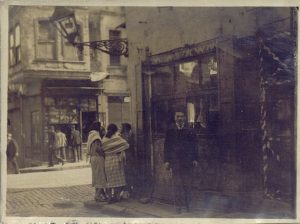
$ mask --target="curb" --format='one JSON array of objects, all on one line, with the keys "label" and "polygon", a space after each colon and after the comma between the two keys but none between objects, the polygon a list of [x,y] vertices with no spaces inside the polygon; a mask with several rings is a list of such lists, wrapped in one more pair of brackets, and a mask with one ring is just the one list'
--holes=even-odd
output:
[{"label": "curb", "polygon": [[29,169],[31,168],[20,169],[20,173],[26,173],[43,172],[54,171],[65,170],[74,169],[85,168],[90,167],[90,164],[86,164],[87,165],[68,166],[70,167],[66,166],[49,167],[39,168],[33,168]]},{"label": "curb", "polygon": [[162,218],[158,216],[148,213],[141,211],[139,211],[133,208],[128,208],[115,204],[108,204],[105,202],[100,202],[90,201],[86,201],[88,202],[84,202],[84,207],[91,209],[102,211],[103,213],[107,213],[116,215],[122,217],[126,217],[145,218]]}]

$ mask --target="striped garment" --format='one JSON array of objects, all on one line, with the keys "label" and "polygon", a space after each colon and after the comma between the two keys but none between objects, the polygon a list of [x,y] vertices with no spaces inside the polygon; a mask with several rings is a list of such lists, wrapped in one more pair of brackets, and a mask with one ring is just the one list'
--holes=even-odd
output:
[{"label": "striped garment", "polygon": [[121,152],[124,151],[129,148],[129,145],[126,140],[123,139],[123,138],[118,135],[115,135],[110,138],[104,137],[103,140],[103,146],[102,144],[103,150],[106,156],[113,155]]},{"label": "striped garment", "polygon": [[106,186],[107,188],[111,188],[125,186],[126,184],[125,175],[124,164],[124,160],[121,159],[121,155],[124,154],[125,150],[128,149],[129,145],[124,139],[119,136],[115,135],[110,138],[106,138],[106,136],[103,140],[103,148],[105,155],[105,162],[106,182],[107,180]]}]

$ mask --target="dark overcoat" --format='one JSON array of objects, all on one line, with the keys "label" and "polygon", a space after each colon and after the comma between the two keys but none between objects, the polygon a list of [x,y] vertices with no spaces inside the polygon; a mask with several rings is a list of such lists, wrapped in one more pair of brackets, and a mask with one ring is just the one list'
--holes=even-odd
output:
[{"label": "dark overcoat", "polygon": [[176,125],[172,125],[167,131],[165,139],[164,148],[164,162],[169,162],[171,168],[190,169],[193,167],[193,161],[198,161],[197,143],[197,139],[196,132],[192,129],[185,127],[179,130]]}]

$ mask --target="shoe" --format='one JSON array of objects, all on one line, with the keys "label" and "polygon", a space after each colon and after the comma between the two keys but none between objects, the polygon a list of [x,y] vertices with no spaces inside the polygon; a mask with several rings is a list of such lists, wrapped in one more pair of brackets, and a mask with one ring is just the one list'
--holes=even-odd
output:
[{"label": "shoe", "polygon": [[61,160],[62,166],[63,166],[65,162],[64,161],[63,159],[62,162]]},{"label": "shoe", "polygon": [[52,164],[50,165],[47,166],[49,167],[54,167],[54,165]]}]

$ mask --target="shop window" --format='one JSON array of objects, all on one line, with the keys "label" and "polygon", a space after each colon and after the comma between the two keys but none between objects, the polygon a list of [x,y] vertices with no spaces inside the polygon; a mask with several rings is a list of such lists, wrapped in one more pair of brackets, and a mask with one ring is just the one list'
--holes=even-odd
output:
[{"label": "shop window", "polygon": [[[112,55],[108,56],[110,57],[110,65],[115,66],[119,66],[121,63],[121,57],[118,55]],[[121,35],[121,32],[118,30],[110,30],[109,33],[109,39],[111,40],[116,39],[120,39]]]},{"label": "shop window", "polygon": [[151,82],[152,88],[152,92],[154,96],[158,96],[171,94],[173,92],[174,84],[173,80],[174,74],[173,76],[174,71],[173,67],[169,66],[164,66],[162,67],[156,68],[155,74],[151,76],[152,81]]},{"label": "shop window", "polygon": [[20,27],[21,26],[17,25],[10,31],[9,38],[9,60],[10,66],[12,66],[20,62],[21,60],[21,51],[20,34]]},{"label": "shop window", "polygon": [[153,69],[153,74],[151,75],[152,97],[152,128],[155,133],[163,133],[174,120],[174,112],[178,110],[185,111],[187,120],[187,122],[191,128],[194,128],[198,131],[211,131],[215,130],[218,124],[219,114],[218,79],[218,67],[215,55],[213,54],[196,57],[190,60],[186,60],[172,63],[171,65],[163,66],[158,66]]}]

